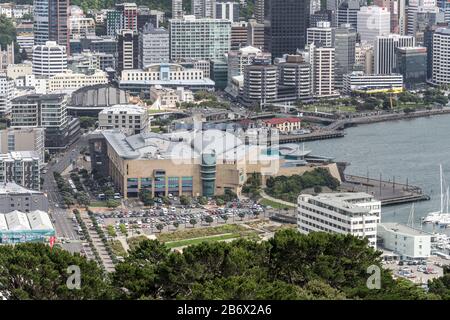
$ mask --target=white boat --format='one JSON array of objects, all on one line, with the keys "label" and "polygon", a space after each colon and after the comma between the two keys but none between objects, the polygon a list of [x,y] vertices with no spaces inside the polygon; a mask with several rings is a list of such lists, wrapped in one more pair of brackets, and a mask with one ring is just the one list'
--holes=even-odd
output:
[{"label": "white boat", "polygon": [[[450,224],[450,214],[448,210],[449,204],[449,189],[447,186],[445,199],[444,200],[443,184],[443,180],[442,165],[440,165],[440,186],[441,192],[440,207],[440,211],[434,212],[429,213],[427,216],[422,218],[422,222],[425,223],[433,223],[438,224],[445,227],[446,226]],[[444,213],[444,210],[444,202],[446,202],[446,209]]]}]

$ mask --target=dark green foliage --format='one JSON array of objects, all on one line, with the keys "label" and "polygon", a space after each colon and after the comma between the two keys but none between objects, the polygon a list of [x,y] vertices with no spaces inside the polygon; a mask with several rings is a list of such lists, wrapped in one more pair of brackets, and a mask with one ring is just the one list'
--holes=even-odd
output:
[{"label": "dark green foliage", "polygon": [[327,169],[321,168],[317,168],[312,171],[305,172],[304,174],[300,175],[269,177],[266,182],[267,189],[267,193],[272,196],[287,201],[296,202],[298,196],[303,189],[312,188],[319,186],[322,187],[327,187],[334,190],[339,186],[339,181],[331,175]]},{"label": "dark green foliage", "polygon": [[[105,279],[101,270],[94,261],[89,261],[77,254],[75,255],[56,247],[50,248],[48,245],[28,243],[14,246],[5,245],[0,247],[0,293],[9,299],[31,299],[35,300],[60,299],[107,299],[112,297],[113,290]],[[81,290],[71,290],[67,288],[66,281],[71,274],[67,272],[67,268],[72,265],[80,266],[81,276]]]}]

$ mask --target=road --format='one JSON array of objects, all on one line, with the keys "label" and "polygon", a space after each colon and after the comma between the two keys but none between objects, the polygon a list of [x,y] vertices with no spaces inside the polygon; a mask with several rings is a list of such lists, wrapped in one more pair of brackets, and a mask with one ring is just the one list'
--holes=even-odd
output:
[{"label": "road", "polygon": [[[54,157],[46,167],[47,171],[43,176],[44,180],[42,190],[47,194],[49,201],[49,212],[54,224],[57,238],[63,237],[72,240],[80,240],[74,228],[72,220],[72,213],[65,209],[60,208],[63,204],[62,199],[58,191],[56,183],[53,176],[54,172],[62,173],[77,157],[83,147],[87,146],[88,140],[86,135],[82,135],[79,139],[74,142],[65,152],[54,156]],[[76,251],[71,245],[71,251]],[[80,244],[79,246],[80,250],[81,250]]]}]

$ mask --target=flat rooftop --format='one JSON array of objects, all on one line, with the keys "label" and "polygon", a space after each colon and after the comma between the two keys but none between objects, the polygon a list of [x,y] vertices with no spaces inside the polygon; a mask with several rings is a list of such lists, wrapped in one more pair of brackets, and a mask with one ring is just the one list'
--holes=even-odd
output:
[{"label": "flat rooftop", "polygon": [[406,235],[413,236],[430,236],[431,238],[431,234],[427,232],[402,224],[398,223],[381,223],[377,226],[387,230]]},{"label": "flat rooftop", "polygon": [[[322,193],[316,196],[311,196],[309,199],[313,201],[321,203],[347,212],[350,214],[354,214],[369,213],[370,210],[368,208],[357,205],[358,204],[367,202],[376,201],[373,196],[363,192],[343,192],[341,193]],[[302,195],[298,196],[301,197]]]},{"label": "flat rooftop", "polygon": [[25,188],[13,182],[5,182],[7,183],[0,184],[0,194],[43,194],[42,192]]}]

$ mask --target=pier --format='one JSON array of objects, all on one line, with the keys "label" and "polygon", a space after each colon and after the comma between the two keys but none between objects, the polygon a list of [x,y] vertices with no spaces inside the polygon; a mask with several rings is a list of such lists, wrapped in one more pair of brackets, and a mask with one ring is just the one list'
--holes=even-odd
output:
[{"label": "pier", "polygon": [[279,135],[279,142],[280,144],[289,143],[296,143],[310,141],[328,139],[344,137],[345,136],[345,132],[336,130],[322,130],[324,131],[319,131],[307,134],[289,135]]},{"label": "pier", "polygon": [[376,179],[352,175],[345,175],[340,188],[344,191],[359,192],[365,192],[372,195],[377,199],[381,201],[381,205],[384,206],[394,205],[407,203],[430,200],[429,195],[424,194],[421,188],[413,185],[399,183],[394,180],[392,181],[383,181],[380,174],[380,179]]}]

